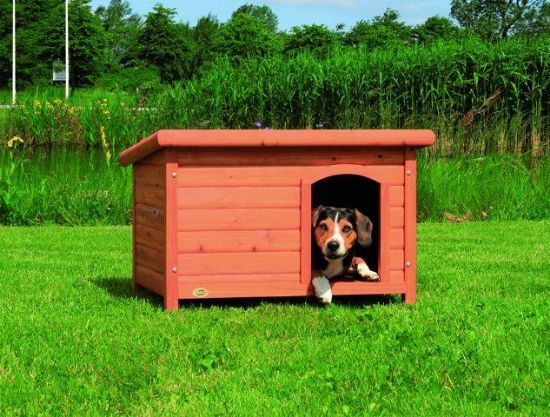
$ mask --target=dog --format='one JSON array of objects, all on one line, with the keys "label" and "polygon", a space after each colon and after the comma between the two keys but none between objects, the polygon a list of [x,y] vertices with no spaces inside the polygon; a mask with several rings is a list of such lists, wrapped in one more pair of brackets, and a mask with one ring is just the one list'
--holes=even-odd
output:
[{"label": "dog", "polygon": [[372,236],[373,224],[369,218],[356,209],[329,207],[321,205],[312,211],[312,226],[315,243],[312,252],[312,282],[317,298],[326,305],[332,302],[332,293],[329,279],[350,275],[356,278],[371,281],[379,281],[379,275],[375,272],[370,270],[365,260],[355,255],[358,245],[366,249],[372,242]]}]

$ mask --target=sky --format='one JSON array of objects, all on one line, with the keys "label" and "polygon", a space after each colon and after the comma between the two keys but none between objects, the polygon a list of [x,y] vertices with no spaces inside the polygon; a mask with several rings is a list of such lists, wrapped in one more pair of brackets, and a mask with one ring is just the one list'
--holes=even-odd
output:
[{"label": "sky", "polygon": [[[220,22],[226,21],[234,10],[244,3],[267,5],[278,15],[280,30],[287,30],[295,26],[306,24],[324,24],[333,29],[337,24],[344,23],[346,30],[350,28],[359,20],[367,20],[383,13],[385,9],[390,8],[398,10],[401,15],[401,20],[409,24],[414,25],[424,22],[428,16],[438,15],[448,17],[450,12],[450,1],[440,0],[418,0],[414,1],[406,0],[266,0],[257,1],[249,0],[160,0],[156,1],[140,0],[128,0],[134,12],[144,15],[150,11],[155,3],[161,3],[165,6],[176,9],[178,13],[177,20],[194,25],[199,18],[210,13],[216,16]],[[92,0],[93,9],[100,5],[107,5],[110,0]]]}]

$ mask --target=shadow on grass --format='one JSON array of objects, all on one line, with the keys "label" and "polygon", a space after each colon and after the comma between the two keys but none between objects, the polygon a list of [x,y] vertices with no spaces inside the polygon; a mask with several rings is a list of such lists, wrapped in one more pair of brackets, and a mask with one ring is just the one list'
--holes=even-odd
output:
[{"label": "shadow on grass", "polygon": [[151,304],[156,307],[162,308],[163,304],[163,298],[160,296],[144,288],[138,287],[135,291],[132,286],[132,282],[131,278],[123,277],[102,277],[100,278],[92,279],[91,282],[100,288],[104,290],[110,295],[115,298],[126,299],[141,298],[146,300]]},{"label": "shadow on grass", "polygon": [[[179,304],[180,308],[239,308],[243,309],[256,308],[263,304],[284,305],[300,306],[301,305],[325,307],[314,297],[281,297],[210,299],[180,300]],[[104,290],[113,297],[122,299],[141,298],[146,300],[154,306],[162,308],[164,298],[144,288],[139,287],[135,291],[132,286],[131,278],[121,277],[102,277],[91,280],[95,285]],[[394,296],[338,296],[333,299],[333,304],[360,308],[371,305],[387,305],[395,303],[400,303],[400,297]]]}]

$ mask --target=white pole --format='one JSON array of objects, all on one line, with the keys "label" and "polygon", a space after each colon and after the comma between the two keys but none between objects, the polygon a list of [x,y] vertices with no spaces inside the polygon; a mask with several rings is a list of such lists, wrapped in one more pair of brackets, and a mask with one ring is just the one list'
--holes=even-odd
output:
[{"label": "white pole", "polygon": [[16,102],[16,0],[13,0],[12,5],[13,3],[12,12],[12,103],[15,104]]},{"label": "white pole", "polygon": [[68,12],[68,8],[69,0],[65,0],[65,73],[66,77],[65,82],[65,98],[67,99],[69,96],[69,27]]}]

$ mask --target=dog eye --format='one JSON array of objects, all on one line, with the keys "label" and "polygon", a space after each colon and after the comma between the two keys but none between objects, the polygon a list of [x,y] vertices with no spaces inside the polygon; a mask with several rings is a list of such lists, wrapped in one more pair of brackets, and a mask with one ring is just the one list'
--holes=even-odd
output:
[{"label": "dog eye", "polygon": [[353,229],[350,226],[346,225],[347,226],[344,226],[343,231],[344,233],[348,233]]},{"label": "dog eye", "polygon": [[323,223],[319,226],[323,231],[327,231],[328,230],[328,226],[327,228],[326,224]]}]

